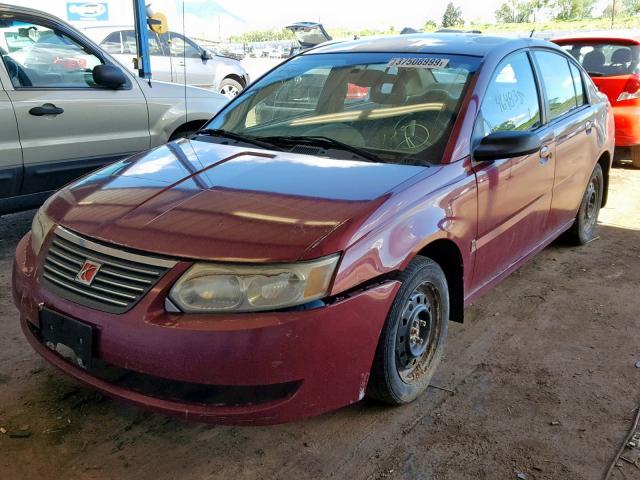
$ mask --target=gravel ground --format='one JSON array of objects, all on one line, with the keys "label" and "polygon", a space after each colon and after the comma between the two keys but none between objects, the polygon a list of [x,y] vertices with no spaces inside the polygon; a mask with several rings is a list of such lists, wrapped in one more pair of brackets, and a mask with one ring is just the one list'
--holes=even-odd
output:
[{"label": "gravel ground", "polygon": [[[612,172],[610,203],[601,213],[600,239],[582,248],[568,247],[558,241],[467,310],[466,323],[451,325],[446,356],[433,383],[454,393],[431,387],[415,404],[392,409],[367,401],[310,420],[281,426],[245,428],[190,424],[111,401],[69,379],[45,364],[23,340],[9,290],[12,257],[16,242],[29,229],[33,211],[0,217],[0,426],[11,432],[22,432],[23,439],[0,434],[0,477],[10,479],[182,479],[228,478],[471,479],[515,479],[520,472],[528,479],[600,479],[631,425],[635,409],[640,403],[640,368],[634,368],[640,357],[640,294],[640,171],[618,165]],[[640,470],[627,464],[615,471],[614,479],[640,478]]]}]

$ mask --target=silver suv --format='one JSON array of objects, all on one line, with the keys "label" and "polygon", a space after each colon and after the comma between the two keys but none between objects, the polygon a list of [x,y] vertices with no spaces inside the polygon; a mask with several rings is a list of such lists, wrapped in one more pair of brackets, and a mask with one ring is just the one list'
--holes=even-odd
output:
[{"label": "silver suv", "polygon": [[[67,24],[53,16],[32,9],[0,4],[0,214],[34,207],[42,203],[48,195],[66,183],[95,168],[137,152],[157,146],[195,131],[229,100],[225,97],[209,90],[156,81],[146,82],[125,69],[95,44]],[[156,166],[162,169],[162,157]]]},{"label": "silver suv", "polygon": [[[236,96],[249,82],[249,75],[238,60],[214,54],[197,44],[194,40],[179,33],[170,31],[160,35],[150,30],[148,34],[152,76],[159,80],[185,84],[206,88],[210,88],[231,98]],[[129,68],[134,69],[133,61],[137,54],[137,42],[134,27],[106,27],[98,26],[82,28],[83,33],[96,42],[105,50]]]}]

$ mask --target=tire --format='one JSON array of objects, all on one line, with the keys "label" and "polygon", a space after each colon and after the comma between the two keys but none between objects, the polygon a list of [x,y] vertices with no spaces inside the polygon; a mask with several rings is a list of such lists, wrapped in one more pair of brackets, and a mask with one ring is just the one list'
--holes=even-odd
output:
[{"label": "tire", "polygon": [[597,231],[597,219],[602,204],[604,183],[604,178],[601,166],[597,164],[593,171],[583,197],[573,225],[567,232],[567,239],[572,243],[578,245],[583,245],[588,243],[596,237]]},{"label": "tire", "polygon": [[634,168],[636,168],[640,169],[640,145],[636,146],[634,146],[630,147],[630,152],[632,164]]},{"label": "tire", "polygon": [[243,86],[237,81],[231,78],[226,78],[222,80],[219,89],[219,93],[228,97],[229,98],[233,98],[239,94],[243,90]]},{"label": "tire", "polygon": [[[367,390],[368,397],[393,405],[406,404],[416,399],[427,387],[442,357],[448,329],[449,307],[449,296],[446,278],[442,269],[436,262],[428,258],[419,256],[415,258],[399,276],[402,284],[395,298],[381,333],[374,360]],[[423,340],[421,344],[414,340]]]}]

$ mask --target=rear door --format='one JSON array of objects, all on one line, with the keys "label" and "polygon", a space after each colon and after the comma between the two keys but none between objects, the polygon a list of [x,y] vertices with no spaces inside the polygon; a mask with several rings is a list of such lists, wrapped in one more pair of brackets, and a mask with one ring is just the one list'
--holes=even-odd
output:
[{"label": "rear door", "polygon": [[173,32],[169,32],[162,37],[169,49],[174,75],[174,82],[207,88],[212,87],[214,83],[215,71],[215,60],[202,58],[202,50],[194,42],[180,34]]},{"label": "rear door", "polygon": [[548,128],[552,130],[555,141],[555,179],[553,183],[553,200],[547,228],[548,231],[556,231],[565,227],[569,222],[573,221],[598,154],[598,147],[594,111],[588,103],[581,72],[573,62],[560,53],[549,50],[538,49],[533,52],[546,99],[546,112],[548,120]]},{"label": "rear door", "polygon": [[53,190],[84,173],[106,163],[149,147],[148,115],[146,101],[137,83],[130,76],[128,85],[116,90],[102,88],[93,83],[92,68],[107,61],[102,53],[83,43],[82,37],[65,26],[56,24],[48,19],[30,16],[15,15],[0,26],[0,35],[4,28],[18,28],[20,35],[31,39],[32,43],[3,55],[2,59],[9,76],[9,85],[4,88],[14,108],[23,152],[24,174],[22,194]]},{"label": "rear door", "polygon": [[[147,31],[152,79],[169,82],[177,82],[178,80],[174,71],[170,56],[166,46],[160,40],[156,32],[149,30]],[[137,56],[137,40],[134,30],[122,31],[123,45],[124,51],[131,56],[132,59]]]},{"label": "rear door", "polygon": [[478,188],[478,234],[476,242],[477,255],[474,276],[474,284],[478,289],[507,270],[544,241],[547,236],[545,228],[550,207],[554,173],[553,139],[543,122],[539,89],[528,52],[523,50],[506,56],[499,64],[487,89],[477,118],[473,136],[474,144],[495,131],[532,131],[537,133],[543,141],[543,148],[538,152],[520,157],[500,159],[490,162],[474,162]]}]

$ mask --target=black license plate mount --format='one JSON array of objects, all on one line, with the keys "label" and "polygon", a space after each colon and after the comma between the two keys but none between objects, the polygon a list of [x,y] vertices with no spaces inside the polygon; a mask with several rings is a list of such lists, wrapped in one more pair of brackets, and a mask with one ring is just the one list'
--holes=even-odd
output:
[{"label": "black license plate mount", "polygon": [[47,309],[40,310],[40,330],[42,342],[46,346],[74,364],[84,369],[90,368],[92,358],[94,333],[92,327],[85,323]]}]

